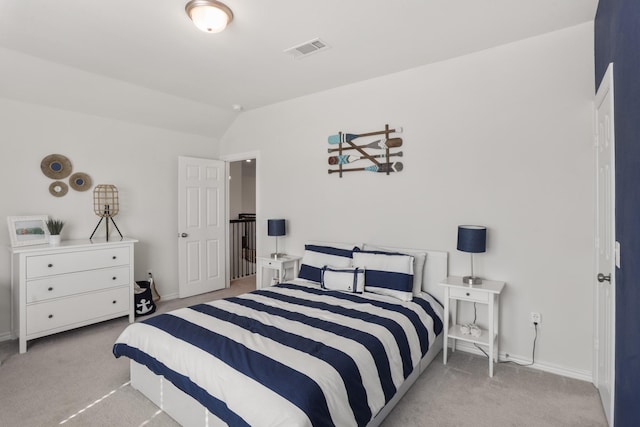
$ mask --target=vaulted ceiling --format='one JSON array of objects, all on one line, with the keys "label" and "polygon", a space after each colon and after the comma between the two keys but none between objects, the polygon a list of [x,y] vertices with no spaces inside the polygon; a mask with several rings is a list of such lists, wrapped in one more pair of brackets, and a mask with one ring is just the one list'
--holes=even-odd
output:
[{"label": "vaulted ceiling", "polygon": [[[197,30],[184,11],[186,0],[111,0],[100,2],[88,0],[0,0],[0,47],[4,48],[0,66],[0,96],[30,102],[115,117],[135,112],[110,112],[116,108],[128,108],[122,97],[158,97],[176,106],[161,109],[156,114],[170,116],[173,110],[203,110],[203,117],[220,116],[220,125],[198,128],[197,117],[176,127],[192,126],[195,133],[217,138],[238,112],[231,107],[237,104],[248,110],[351,83],[447,59],[591,21],[595,18],[597,0],[402,0],[394,2],[377,0],[224,0],[234,13],[234,20],[223,33],[209,34]],[[329,45],[328,49],[301,59],[294,59],[282,51],[318,37]],[[93,90],[95,95],[92,102],[84,98]],[[152,120],[167,123],[172,119],[159,117]],[[180,113],[173,111],[173,120],[180,121]]]}]

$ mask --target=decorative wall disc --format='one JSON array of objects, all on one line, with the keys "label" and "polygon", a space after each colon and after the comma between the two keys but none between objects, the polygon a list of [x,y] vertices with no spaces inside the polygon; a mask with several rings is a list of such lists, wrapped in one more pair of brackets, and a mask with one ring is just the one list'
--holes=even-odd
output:
[{"label": "decorative wall disc", "polygon": [[85,173],[79,172],[73,174],[69,179],[69,183],[74,190],[79,191],[85,191],[91,188],[92,184],[92,181],[89,175]]},{"label": "decorative wall disc", "polygon": [[67,194],[68,190],[68,186],[65,182],[59,181],[55,181],[49,185],[49,191],[53,196],[57,197],[61,197]]},{"label": "decorative wall disc", "polygon": [[58,154],[52,154],[47,156],[42,160],[41,165],[41,169],[44,174],[48,177],[54,179],[60,179],[68,177],[72,171],[72,166],[70,160],[66,157],[62,155]]}]

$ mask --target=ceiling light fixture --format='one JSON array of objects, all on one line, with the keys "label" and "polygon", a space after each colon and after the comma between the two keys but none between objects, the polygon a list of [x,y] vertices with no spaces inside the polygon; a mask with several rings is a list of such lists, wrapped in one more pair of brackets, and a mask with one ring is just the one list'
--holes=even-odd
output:
[{"label": "ceiling light fixture", "polygon": [[197,28],[204,32],[213,33],[217,33],[223,31],[226,27],[233,19],[233,14],[230,8],[223,3],[213,0],[190,0],[185,7],[185,11],[194,23]]}]

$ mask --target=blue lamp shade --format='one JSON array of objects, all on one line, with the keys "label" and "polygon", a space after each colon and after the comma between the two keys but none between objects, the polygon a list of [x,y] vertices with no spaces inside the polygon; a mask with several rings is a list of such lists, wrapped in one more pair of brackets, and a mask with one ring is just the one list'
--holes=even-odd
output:
[{"label": "blue lamp shade", "polygon": [[486,227],[473,225],[462,225],[458,227],[458,232],[457,249],[464,252],[475,253],[481,253],[486,252]]},{"label": "blue lamp shade", "polygon": [[267,230],[269,236],[276,236],[276,251],[270,255],[271,257],[277,259],[285,254],[278,252],[278,236],[282,236],[286,235],[285,219],[268,219]]},{"label": "blue lamp shade", "polygon": [[282,236],[286,235],[285,224],[285,219],[268,219],[268,236]]}]

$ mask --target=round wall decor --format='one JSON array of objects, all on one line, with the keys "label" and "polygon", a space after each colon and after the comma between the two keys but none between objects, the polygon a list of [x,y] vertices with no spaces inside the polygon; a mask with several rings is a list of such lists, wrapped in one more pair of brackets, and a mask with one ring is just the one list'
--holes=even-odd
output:
[{"label": "round wall decor", "polygon": [[74,190],[79,191],[85,191],[92,187],[92,181],[89,175],[81,172],[77,172],[72,175],[69,179],[69,183]]},{"label": "round wall decor", "polygon": [[58,154],[52,154],[45,157],[41,162],[41,169],[45,176],[54,179],[60,179],[68,177],[72,171],[72,166],[70,160],[65,156]]},{"label": "round wall decor", "polygon": [[53,196],[57,197],[61,197],[67,194],[68,190],[68,186],[65,182],[59,181],[55,181],[49,185],[49,191]]}]

